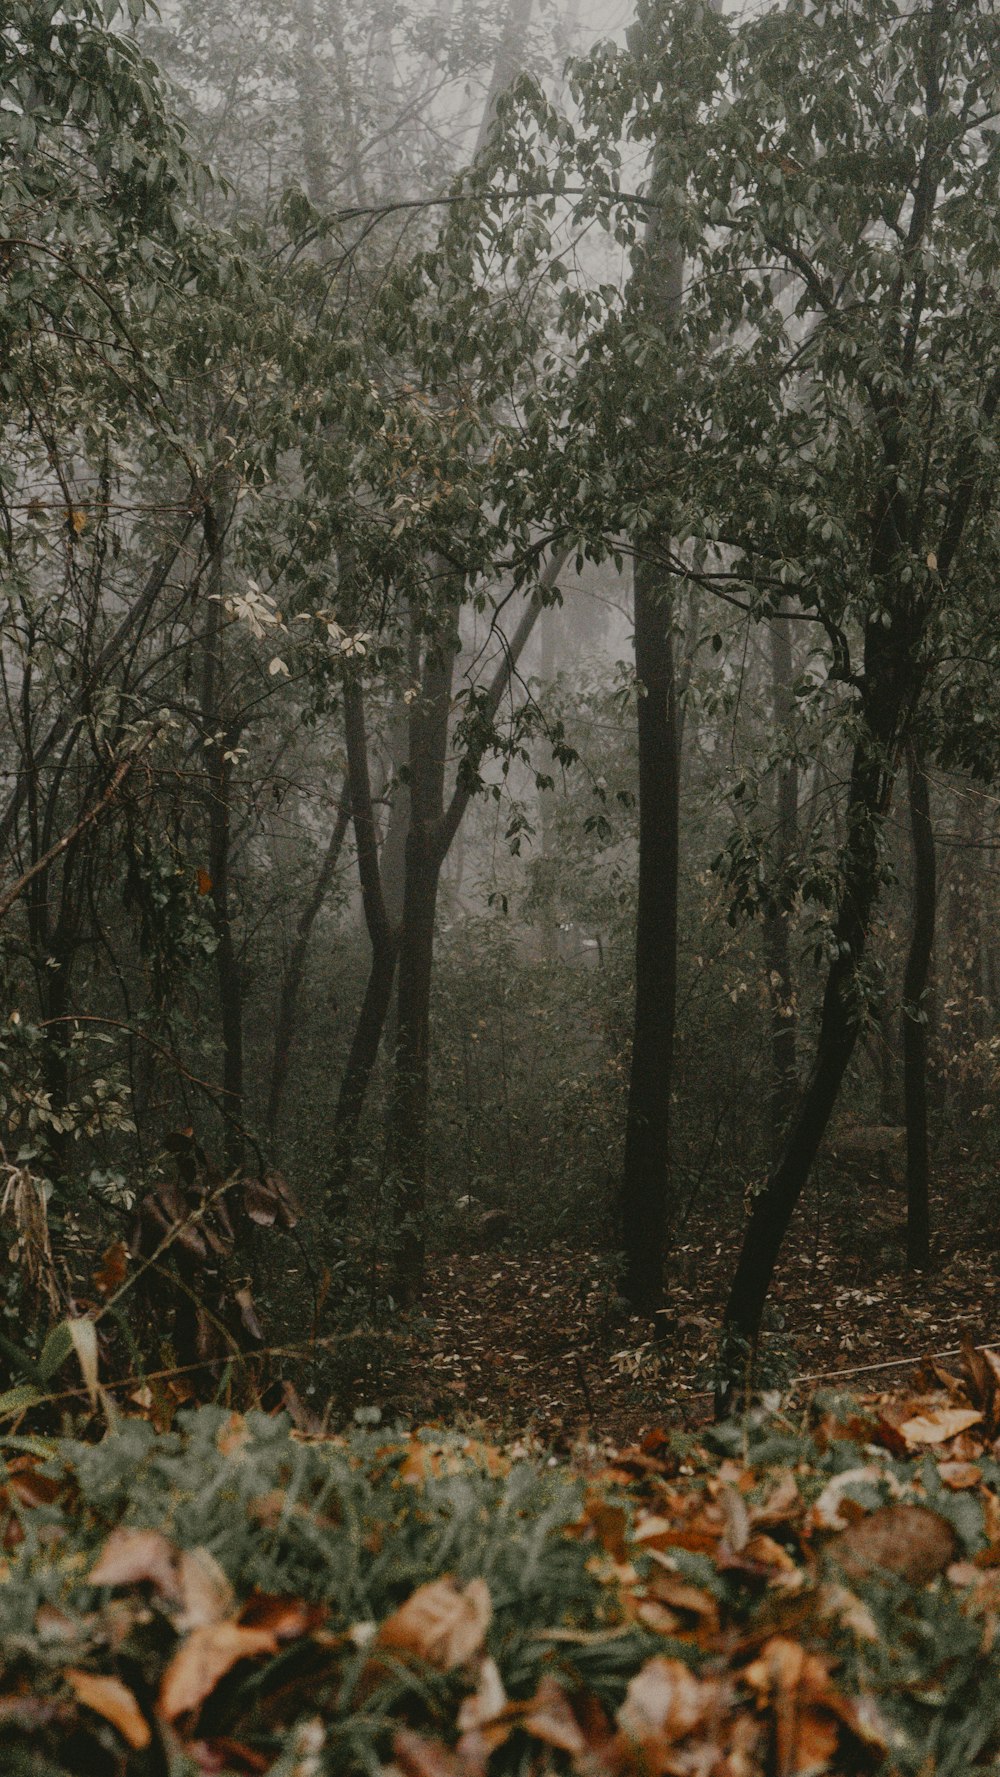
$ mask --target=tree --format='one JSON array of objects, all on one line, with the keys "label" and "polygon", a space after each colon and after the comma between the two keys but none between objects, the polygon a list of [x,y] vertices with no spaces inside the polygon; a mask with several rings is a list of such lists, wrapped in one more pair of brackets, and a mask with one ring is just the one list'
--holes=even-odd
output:
[{"label": "tree", "polygon": [[[1000,321],[997,314],[1000,141],[995,126],[995,71],[1000,23],[992,6],[927,0],[902,12],[892,0],[804,4],[728,26],[696,0],[650,8],[643,55],[603,46],[575,70],[585,128],[573,132],[536,96],[519,141],[536,180],[585,175],[588,190],[575,213],[606,213],[623,244],[637,242],[636,203],[619,194],[618,136],[655,143],[657,226],[683,250],[687,269],[681,324],[662,350],[613,290],[594,308],[567,297],[562,320],[574,337],[573,369],[553,376],[552,408],[571,414],[571,437],[560,434],[559,509],[597,551],[656,517],[665,569],[765,619],[782,609],[809,624],[818,644],[801,696],[836,720],[846,764],[842,843],[834,881],[800,877],[826,916],[818,958],[825,971],[815,1052],[777,1162],[754,1196],[727,1307],[724,1400],[755,1350],[772,1272],[867,1014],[866,945],[885,872],[883,829],[907,741],[939,682],[963,609],[982,603],[996,569],[995,455],[1000,394]],[[628,369],[664,417],[656,445],[619,397]],[[757,859],[733,855],[732,888],[739,904],[759,903]],[[550,154],[539,176],[540,134]]]}]

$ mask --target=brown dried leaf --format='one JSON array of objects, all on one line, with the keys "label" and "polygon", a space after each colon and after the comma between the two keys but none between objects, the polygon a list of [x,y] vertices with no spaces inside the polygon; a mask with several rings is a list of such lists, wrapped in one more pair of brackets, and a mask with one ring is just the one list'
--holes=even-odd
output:
[{"label": "brown dried leaf", "polygon": [[140,1751],[149,1745],[152,1737],[150,1728],[133,1693],[121,1680],[114,1676],[93,1674],[81,1669],[68,1668],[64,1676],[80,1703],[112,1724],[132,1748]]},{"label": "brown dried leaf", "polygon": [[982,1422],[984,1413],[974,1408],[941,1408],[932,1408],[901,1423],[899,1430],[910,1448],[939,1444],[947,1441],[973,1426]]},{"label": "brown dried leaf", "polygon": [[158,1702],[158,1713],[169,1722],[196,1710],[224,1676],[241,1660],[278,1652],[279,1643],[275,1635],[268,1630],[251,1628],[231,1620],[195,1629],[182,1643],[164,1671]]},{"label": "brown dried leaf", "polygon": [[836,1753],[840,1736],[833,1691],[825,1663],[786,1637],[774,1637],[766,1643],[759,1657],[742,1671],[743,1680],[757,1693],[759,1704],[773,1710],[777,1777],[797,1777],[798,1773],[824,1771]]},{"label": "brown dried leaf", "polygon": [[181,1552],[159,1531],[119,1527],[112,1532],[88,1577],[88,1584],[110,1587],[148,1583],[168,1602],[183,1602],[177,1570]]},{"label": "brown dried leaf", "polygon": [[451,1578],[443,1578],[420,1586],[401,1607],[381,1625],[376,1638],[377,1646],[419,1659],[443,1671],[449,1671],[471,1659],[482,1650],[492,1613],[489,1591],[483,1579],[473,1579],[463,1589]]},{"label": "brown dried leaf", "polygon": [[982,1479],[982,1470],[976,1463],[961,1461],[941,1461],[937,1467],[938,1475],[948,1488],[955,1491],[967,1490],[977,1486]]},{"label": "brown dried leaf", "polygon": [[178,1583],[181,1608],[174,1625],[182,1633],[222,1621],[234,1614],[235,1596],[230,1582],[214,1556],[205,1548],[198,1547],[180,1552],[178,1564]]},{"label": "brown dried leaf", "polygon": [[492,1657],[486,1656],[480,1663],[476,1691],[464,1699],[458,1711],[457,1724],[460,1732],[468,1732],[481,1727],[496,1720],[507,1706],[507,1697],[498,1668]]},{"label": "brown dried leaf", "polygon": [[575,1757],[581,1756],[586,1750],[586,1741],[564,1691],[553,1676],[546,1674],[541,1680],[535,1695],[527,1705],[522,1724],[526,1733]]},{"label": "brown dried leaf", "polygon": [[874,1567],[897,1574],[913,1585],[924,1585],[945,1569],[955,1557],[957,1542],[955,1532],[945,1519],[928,1507],[915,1504],[895,1503],[878,1509],[849,1527],[830,1543],[829,1551],[850,1578],[866,1578]]},{"label": "brown dried leaf", "polygon": [[393,1752],[397,1767],[404,1777],[467,1777],[467,1767],[440,1741],[428,1741],[412,1730],[404,1727],[397,1730],[393,1742]]},{"label": "brown dried leaf", "polygon": [[244,1325],[253,1338],[262,1341],[264,1337],[264,1333],[258,1318],[251,1290],[248,1285],[234,1292],[234,1298],[240,1310],[241,1319]]},{"label": "brown dried leaf", "polygon": [[323,1622],[327,1614],[325,1606],[301,1599],[254,1592],[239,1611],[239,1620],[242,1625],[267,1631],[282,1643],[292,1641],[312,1632]]},{"label": "brown dried leaf", "polygon": [[884,1472],[876,1463],[842,1471],[828,1482],[809,1510],[807,1523],[810,1528],[844,1530],[851,1520],[847,1507],[857,1503],[850,1500],[849,1490],[852,1486],[878,1483],[884,1479]]},{"label": "brown dried leaf", "polygon": [[647,1662],[629,1683],[625,1698],[617,1713],[618,1724],[625,1736],[642,1750],[650,1766],[655,1767],[657,1755],[683,1738],[699,1725],[715,1702],[717,1691],[715,1685],[700,1680],[680,1661],[658,1656]]}]

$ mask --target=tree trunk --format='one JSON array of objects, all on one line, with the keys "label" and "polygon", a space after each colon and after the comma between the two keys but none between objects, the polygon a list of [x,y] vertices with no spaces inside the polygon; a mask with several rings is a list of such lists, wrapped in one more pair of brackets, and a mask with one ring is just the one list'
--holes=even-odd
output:
[{"label": "tree trunk", "polygon": [[[723,1369],[715,1406],[721,1417],[731,1408],[738,1384],[753,1371],[765,1303],[779,1251],[828,1124],[865,1015],[858,977],[879,885],[877,829],[887,807],[895,770],[891,737],[899,712],[875,685],[860,714],[865,726],[855,746],[848,800],[842,887],[832,934],[831,953],[816,1050],[811,1071],[779,1159],[752,1206],[724,1315]],[[871,719],[872,707],[880,712],[877,730]]]},{"label": "tree trunk", "polygon": [[[778,894],[764,918],[763,944],[770,999],[771,1055],[770,1129],[772,1160],[778,1159],[798,1096],[797,1063],[797,1020],[791,962],[788,911],[784,903],[783,880],[798,848],[798,767],[793,756],[780,762],[775,775],[775,838],[773,868]],[[782,610],[770,622],[773,712],[776,729],[790,745],[790,723],[794,713],[793,664],[790,622]]]},{"label": "tree trunk", "polygon": [[671,603],[661,571],[640,555],[636,559],[634,587],[635,659],[638,685],[639,813],[639,874],[636,925],[634,1022],[621,1199],[624,1262],[623,1293],[639,1312],[654,1313],[661,1304],[668,1229],[670,1108],[677,988],[677,919],[679,784],[679,749]]},{"label": "tree trunk", "polygon": [[268,1130],[272,1137],[276,1130],[287,1077],[299,998],[309,944],[314,924],[332,885],[351,814],[349,789],[345,786],[325,856],[311,894],[297,924],[295,937],[283,978],[276,1021],[266,1118]]},{"label": "tree trunk", "polygon": [[[677,923],[679,844],[680,735],[673,635],[674,602],[667,573],[656,565],[656,557],[668,554],[669,540],[654,529],[635,538],[634,617],[639,768],[639,853],[635,951],[636,977],[633,1033],[620,1204],[624,1263],[622,1291],[638,1312],[653,1313],[661,1306],[670,1217],[669,1143],[677,983]],[[655,216],[646,229],[643,302],[666,334],[675,331],[682,299],[683,261],[679,245],[663,239]],[[662,424],[653,416],[647,422],[652,448],[658,443]],[[653,191],[659,170],[654,159]]]},{"label": "tree trunk", "polygon": [[428,644],[420,693],[410,707],[409,740],[410,824],[407,836],[403,914],[399,948],[398,1023],[393,1094],[388,1143],[389,1171],[395,1185],[394,1220],[396,1243],[393,1259],[393,1294],[403,1303],[415,1300],[423,1281],[430,1008],[436,904],[440,873],[449,844],[444,839],[444,792],[452,678],[458,638],[450,629]]},{"label": "tree trunk", "polygon": [[903,1036],[904,1094],[907,1151],[906,1170],[907,1194],[907,1263],[912,1269],[926,1269],[930,1260],[929,1165],[927,1068],[928,1031],[926,998],[936,919],[936,861],[928,779],[920,756],[912,742],[907,750],[907,760],[913,864],[913,923],[904,979]]},{"label": "tree trunk", "polygon": [[223,713],[222,604],[225,528],[218,505],[207,505],[204,514],[206,546],[210,555],[209,582],[203,649],[201,716],[205,736],[211,737],[206,750],[208,784],[206,794],[208,828],[207,863],[216,940],[215,958],[223,1051],[222,1109],[225,1121],[224,1154],[228,1172],[240,1170],[244,1155],[243,972],[233,928],[231,889],[231,795],[232,761],[225,756],[237,743],[238,733],[226,726]]},{"label": "tree trunk", "polygon": [[371,946],[369,977],[340,1088],[334,1122],[331,1173],[326,1187],[334,1210],[340,1207],[350,1181],[357,1131],[391,1001],[399,941],[399,925],[387,907],[372,800],[363,691],[359,679],[349,669],[344,678],[344,705],[350,805],[353,817],[364,915]]}]

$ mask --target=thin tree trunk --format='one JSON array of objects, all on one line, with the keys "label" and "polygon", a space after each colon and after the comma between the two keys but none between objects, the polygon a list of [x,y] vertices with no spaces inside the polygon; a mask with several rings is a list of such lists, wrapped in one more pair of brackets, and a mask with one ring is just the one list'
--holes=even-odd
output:
[{"label": "thin tree trunk", "polygon": [[[789,914],[782,902],[782,882],[798,848],[798,769],[794,756],[782,759],[776,771],[774,872],[780,890],[777,900],[765,916],[763,937],[770,1001],[771,1055],[770,1130],[772,1159],[778,1158],[798,1095],[797,1066],[797,1021],[790,945]],[[773,714],[777,730],[790,744],[790,723],[794,713],[793,662],[790,623],[781,611],[770,622]]]},{"label": "thin tree trunk", "polygon": [[324,130],[324,112],[321,89],[317,76],[316,48],[317,28],[314,0],[296,0],[295,9],[296,40],[293,65],[297,93],[305,190],[312,205],[322,213],[330,208],[330,169]]},{"label": "thin tree trunk", "polygon": [[222,1103],[225,1116],[224,1151],[227,1169],[233,1173],[242,1166],[244,1149],[243,974],[233,928],[231,889],[231,821],[232,761],[226,757],[239,737],[224,722],[222,672],[222,603],[225,533],[218,505],[207,505],[204,514],[205,539],[209,555],[209,596],[206,602],[201,709],[202,725],[209,742],[206,750],[208,782],[206,801],[208,824],[207,864],[216,938],[215,958],[223,1051]]},{"label": "thin tree trunk", "polygon": [[350,1182],[357,1131],[371,1076],[374,1069],[391,1000],[399,942],[399,926],[387,907],[379,857],[369,770],[364,700],[361,683],[350,670],[343,681],[349,794],[354,826],[364,914],[371,946],[371,961],[366,989],[340,1087],[334,1123],[332,1165],[327,1187],[333,1208],[339,1207]]},{"label": "thin tree trunk", "polygon": [[[554,962],[558,954],[558,926],[555,881],[555,821],[555,792],[544,787],[539,793],[540,850],[543,867],[541,907],[541,939],[543,961]],[[550,689],[555,676],[555,650],[556,606],[545,608],[540,621],[541,647],[539,670],[544,694]],[[556,763],[552,750],[547,748],[546,775],[554,776]]]},{"label": "thin tree trunk", "polygon": [[783,1152],[753,1204],[725,1311],[724,1373],[717,1398],[717,1411],[727,1412],[741,1377],[752,1375],[764,1306],[780,1248],[826,1129],[862,1024],[863,1012],[858,976],[878,887],[875,827],[887,790],[876,760],[872,736],[864,735],[855,749],[847,818],[848,839],[844,861],[844,882],[833,932],[833,956],[825,987],[817,1045],[810,1075],[788,1131]]},{"label": "thin tree trunk", "polygon": [[416,1299],[422,1285],[424,1261],[424,1211],[426,1178],[430,1008],[437,892],[447,846],[443,844],[444,796],[452,678],[458,645],[457,633],[447,633],[431,644],[423,671],[420,694],[410,706],[409,743],[410,823],[406,845],[406,875],[399,951],[398,1020],[393,1097],[389,1133],[389,1171],[395,1185],[394,1214],[396,1245],[393,1262],[393,1293],[404,1303]]},{"label": "thin tree trunk", "polygon": [[663,1269],[668,1236],[670,1112],[677,988],[678,829],[680,764],[671,603],[662,572],[641,555],[636,559],[634,587],[635,662],[638,685],[639,815],[639,871],[636,925],[634,1020],[621,1199],[622,1231],[625,1262],[622,1291],[639,1312],[654,1313],[662,1303]]},{"label": "thin tree trunk", "polygon": [[266,1119],[269,1133],[273,1136],[276,1129],[286,1084],[299,998],[309,944],[314,924],[332,885],[351,816],[349,789],[345,786],[327,849],[312,892],[298,920],[295,936],[282,981],[276,1022]]},{"label": "thin tree trunk", "polygon": [[928,779],[920,756],[912,742],[907,749],[907,760],[913,864],[913,923],[904,979],[903,1034],[904,1092],[907,1151],[907,1263],[912,1269],[925,1269],[930,1261],[929,1161],[927,1068],[928,1034],[926,998],[936,919],[936,862]]}]

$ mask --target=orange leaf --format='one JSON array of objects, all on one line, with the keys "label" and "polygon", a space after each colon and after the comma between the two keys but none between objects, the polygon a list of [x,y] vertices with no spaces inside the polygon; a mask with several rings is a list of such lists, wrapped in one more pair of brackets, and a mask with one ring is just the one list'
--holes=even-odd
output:
[{"label": "orange leaf", "polygon": [[99,1293],[106,1296],[119,1289],[126,1277],[129,1255],[129,1249],[124,1241],[116,1241],[104,1251],[99,1267],[93,1272],[93,1282]]},{"label": "orange leaf", "polygon": [[327,1614],[324,1606],[299,1599],[259,1593],[253,1593],[239,1612],[240,1625],[268,1632],[280,1642],[288,1642],[310,1633],[321,1624]]},{"label": "orange leaf", "polygon": [[492,1613],[489,1591],[483,1579],[474,1579],[461,1589],[453,1579],[444,1578],[424,1584],[381,1626],[376,1639],[378,1646],[416,1657],[443,1671],[449,1671],[473,1658],[482,1649]]},{"label": "orange leaf", "polygon": [[224,1676],[241,1660],[278,1652],[279,1643],[275,1635],[267,1630],[250,1628],[231,1621],[197,1627],[183,1642],[169,1663],[163,1675],[158,1702],[158,1711],[165,1720],[172,1722],[182,1715],[196,1710]]},{"label": "orange leaf", "polygon": [[214,884],[213,879],[209,872],[202,867],[198,867],[196,875],[197,890],[198,896],[206,896],[212,891]]},{"label": "orange leaf", "polygon": [[117,1677],[93,1674],[81,1669],[70,1668],[65,1671],[65,1677],[80,1703],[112,1724],[132,1748],[140,1751],[149,1745],[152,1737],[150,1728],[132,1691]]}]

